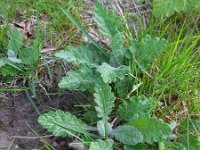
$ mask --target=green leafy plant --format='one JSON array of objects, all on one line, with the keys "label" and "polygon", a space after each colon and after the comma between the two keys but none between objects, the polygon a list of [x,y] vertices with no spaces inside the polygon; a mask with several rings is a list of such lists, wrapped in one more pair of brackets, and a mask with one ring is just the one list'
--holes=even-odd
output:
[{"label": "green leafy plant", "polygon": [[[94,41],[90,36],[68,12],[63,10],[70,20],[76,24],[77,26],[90,41],[91,43],[75,47],[69,46],[64,50],[57,52],[55,56],[73,64],[75,69],[69,71],[65,77],[59,82],[59,87],[74,90],[88,91],[93,96],[94,102],[91,104],[96,112],[97,119],[96,126],[92,125],[88,125],[82,120],[73,115],[69,112],[64,112],[60,110],[52,111],[44,114],[39,117],[38,122],[46,129],[51,132],[56,136],[64,136],[74,137],[83,142],[90,143],[90,145],[85,145],[91,150],[112,150],[117,146],[122,147],[126,150],[131,149],[145,149],[150,145],[157,148],[165,142],[171,142],[167,139],[172,133],[172,129],[170,125],[155,117],[154,113],[157,103],[150,98],[132,96],[135,89],[138,89],[138,82],[142,82],[133,78],[136,72],[146,72],[151,68],[151,64],[155,59],[157,54],[167,46],[167,40],[156,37],[151,37],[148,35],[139,40],[132,40],[127,45],[124,33],[124,29],[120,18],[112,12],[108,11],[101,3],[97,2],[94,8],[95,20],[99,28],[101,34],[110,40],[110,43],[103,47]],[[120,122],[116,124],[114,123],[116,118]]]},{"label": "green leafy plant", "polygon": [[153,3],[153,15],[156,17],[161,17],[165,16],[169,17],[173,15],[176,11],[178,13],[182,12],[188,14],[192,12],[199,11],[200,7],[200,1],[198,0],[154,0]]},{"label": "green leafy plant", "polygon": [[1,72],[0,74],[4,77],[10,76],[14,76],[20,74],[30,74],[30,76],[32,71],[35,68],[40,56],[40,51],[39,53],[38,45],[35,43],[32,45],[27,46],[23,44],[23,38],[22,34],[17,28],[13,28],[10,33],[8,47],[7,45],[7,50],[6,54],[2,53],[2,55],[0,58],[0,68]]},{"label": "green leafy plant", "polygon": [[[113,139],[118,141],[125,145],[133,146],[139,143],[147,143],[151,144],[155,142],[160,142],[164,139],[171,133],[171,129],[170,129],[169,125],[155,118],[150,116],[152,114],[144,115],[140,115],[134,119],[130,119],[128,122],[118,126],[114,128],[112,123],[110,123],[111,118],[110,117],[111,112],[114,106],[114,102],[116,98],[111,91],[111,87],[103,82],[101,85],[96,85],[96,87],[94,95],[95,99],[94,100],[96,104],[95,108],[97,113],[98,118],[101,119],[97,123],[96,127],[92,127],[86,124],[79,119],[75,117],[75,116],[68,112],[64,112],[60,110],[54,111],[49,112],[39,117],[38,122],[45,128],[56,136],[64,136],[75,137],[81,141],[85,138],[90,139],[90,148],[88,149],[93,149],[94,147],[98,150],[102,150],[101,144],[109,150],[113,149],[113,143],[114,145]],[[98,131],[98,135],[93,133]],[[144,106],[143,104],[139,107]],[[140,99],[140,100],[142,104],[142,100]],[[126,116],[123,117],[126,118]]]}]

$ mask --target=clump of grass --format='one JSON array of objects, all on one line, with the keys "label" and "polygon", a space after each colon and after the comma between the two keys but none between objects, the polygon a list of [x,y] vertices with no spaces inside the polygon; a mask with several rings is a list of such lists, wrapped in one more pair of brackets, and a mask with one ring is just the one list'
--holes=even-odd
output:
[{"label": "clump of grass", "polygon": [[1,0],[0,4],[2,8],[2,13],[4,12],[5,19],[9,19],[11,21],[15,20],[16,21],[22,21],[26,19],[29,19],[34,16],[35,17],[39,18],[39,23],[43,26],[42,35],[46,42],[50,45],[57,46],[58,48],[63,47],[67,44],[71,44],[74,41],[78,42],[77,37],[78,33],[73,24],[65,17],[60,8],[62,7],[67,9],[68,10],[80,21],[81,19],[79,14],[82,7],[84,3],[77,0],[70,0],[66,2],[65,0],[58,1],[38,0],[40,1],[28,0],[17,0],[11,3],[12,2],[5,0]]},{"label": "clump of grass", "polygon": [[199,30],[196,26],[195,22],[191,21],[191,18],[185,18],[183,21],[178,18],[173,19],[173,21],[169,20],[167,26],[161,26],[160,31],[164,33],[161,34],[168,39],[169,43],[166,51],[160,55],[160,57],[155,62],[152,67],[151,74],[153,74],[153,79],[148,81],[144,81],[144,91],[148,91],[154,96],[161,98],[169,97],[173,94],[178,95],[180,101],[188,101],[191,105],[194,101],[193,100],[198,98],[196,91],[198,91],[199,75],[199,49],[200,51],[199,43],[200,37],[198,34]]},{"label": "clump of grass", "polygon": [[[165,38],[168,42],[167,47],[164,52],[161,53],[152,64],[151,69],[146,73],[144,69],[142,75],[140,72],[142,68],[136,68],[138,73],[136,76],[136,82],[140,78],[142,83],[140,87],[136,90],[135,95],[143,95],[153,97],[163,104],[162,107],[162,113],[161,117],[165,117],[167,114],[173,121],[175,115],[173,112],[177,111],[181,113],[183,111],[188,111],[187,113],[180,116],[180,121],[189,115],[195,118],[200,118],[199,82],[200,82],[199,76],[200,72],[199,65],[199,56],[200,48],[199,44],[200,38],[199,33],[200,31],[198,25],[198,13],[188,14],[190,15],[185,14],[177,13],[170,17],[159,18],[155,18],[150,12],[152,11],[151,8],[146,7],[142,7],[141,3],[138,4],[139,8],[131,9],[136,12],[131,14],[129,10],[125,10],[123,15],[126,20],[125,22],[135,22],[130,24],[130,26],[126,25],[127,45],[130,45],[132,40],[135,39],[139,40],[146,35],[150,35],[152,37],[156,37]],[[145,26],[144,22],[148,23]]]}]

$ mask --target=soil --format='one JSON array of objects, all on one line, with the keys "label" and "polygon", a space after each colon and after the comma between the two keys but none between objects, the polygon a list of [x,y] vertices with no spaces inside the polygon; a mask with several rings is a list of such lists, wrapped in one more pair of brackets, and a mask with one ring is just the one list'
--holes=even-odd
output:
[{"label": "soil", "polygon": [[36,148],[40,145],[38,140],[28,140],[24,139],[18,140],[19,139],[13,140],[15,139],[11,137],[18,136],[35,136],[29,127],[29,124],[31,128],[37,132],[41,133],[43,132],[40,126],[38,125],[37,120],[38,115],[32,106],[30,102],[24,95],[20,95],[20,96],[15,97],[1,101],[3,108],[0,109],[0,121],[1,125],[0,132],[0,149],[5,149],[9,147],[13,139],[12,149],[20,149],[18,150],[25,149],[29,149]]},{"label": "soil", "polygon": [[[17,96],[13,96],[8,99],[0,99],[0,150],[8,149],[10,147],[11,150],[21,150],[44,149],[44,142],[48,143],[56,149],[67,149],[68,145],[70,141],[69,139],[56,138],[51,135],[51,133],[47,133],[37,122],[38,114],[25,94],[22,94]],[[42,113],[47,111],[53,108],[64,108],[70,110],[73,105],[72,101],[77,100],[81,100],[83,95],[81,97],[79,93],[72,93],[68,92],[65,96],[61,98],[59,105],[57,100],[51,101],[47,98],[41,101],[35,100],[37,107]],[[37,138],[37,135],[42,136],[47,136],[49,137],[41,140]],[[52,99],[56,99],[53,96]]]}]

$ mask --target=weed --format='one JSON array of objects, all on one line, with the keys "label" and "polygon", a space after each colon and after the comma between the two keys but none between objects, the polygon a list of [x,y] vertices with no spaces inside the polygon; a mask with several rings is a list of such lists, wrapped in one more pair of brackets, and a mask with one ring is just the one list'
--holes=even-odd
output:
[{"label": "weed", "polygon": [[186,14],[192,14],[192,12],[196,11],[198,12],[200,8],[200,2],[197,0],[154,0],[153,3],[153,15],[157,17],[158,17],[162,16],[160,17],[167,16],[167,17],[171,16],[176,12],[178,13],[182,12]]},{"label": "weed", "polygon": [[[149,72],[153,62],[160,51],[169,48],[169,44],[167,44],[167,40],[156,37],[152,38],[151,36],[147,35],[138,40],[131,40],[129,46],[125,46],[125,41],[124,37],[125,31],[119,17],[112,12],[108,12],[104,6],[97,2],[94,8],[95,21],[99,27],[101,34],[109,39],[112,42],[103,47],[97,43],[83,30],[79,24],[67,11],[63,10],[70,20],[75,23],[80,30],[85,34],[92,44],[83,45],[76,47],[68,46],[67,49],[56,53],[55,55],[73,64],[76,68],[68,72],[66,76],[59,83],[59,88],[67,88],[73,90],[89,91],[94,98],[94,105],[93,109],[96,110],[96,115],[98,119],[95,127],[88,125],[70,113],[59,110],[49,112],[39,117],[38,122],[45,128],[56,136],[64,136],[74,137],[84,143],[90,143],[89,150],[110,149],[122,147],[126,150],[131,149],[146,149],[150,146],[156,149],[185,149],[189,148],[194,149],[193,144],[191,147],[190,143],[195,142],[195,148],[199,147],[199,142],[197,136],[189,134],[185,135],[173,134],[172,131],[176,126],[173,122],[170,124],[165,123],[161,120],[156,118],[154,114],[158,103],[150,98],[132,96],[137,89],[146,75],[153,78]],[[179,37],[170,54],[171,57],[167,59],[167,64],[161,75],[165,74],[168,67],[168,63],[172,64],[179,43],[181,32]],[[187,52],[181,53],[180,57],[190,58],[189,51],[195,47],[197,40],[193,44],[186,48]],[[187,59],[180,59],[180,71],[187,61]],[[117,125],[113,119],[116,117],[120,121]],[[178,142],[173,142],[177,137],[180,138]]]},{"label": "weed", "polygon": [[[200,5],[199,0],[154,0],[152,3],[152,16],[145,18],[143,14],[135,15],[134,18],[139,25],[139,30],[133,25],[134,32],[132,32],[132,24],[129,24],[130,19],[120,11],[121,18],[112,11],[110,11],[99,2],[96,3],[93,10],[94,19],[99,30],[99,35],[107,39],[107,43],[103,42],[104,44],[96,42],[83,28],[78,10],[73,6],[80,6],[80,1],[72,0],[67,1],[62,0],[58,2],[45,0],[40,0],[36,1],[30,0],[16,0],[13,4],[6,0],[0,2],[1,23],[5,24],[0,29],[0,76],[9,80],[12,77],[25,78],[29,83],[30,88],[1,88],[0,92],[9,91],[26,91],[27,96],[32,105],[40,116],[38,122],[46,129],[51,132],[56,136],[69,137],[74,137],[84,144],[85,147],[91,150],[98,150],[105,149],[110,150],[115,149],[134,150],[132,149],[187,150],[193,150],[200,149],[200,142],[198,138],[200,129],[199,118],[200,111],[199,94],[199,33],[198,20],[190,15],[198,16]],[[40,54],[41,45],[48,44],[63,48],[67,45],[66,49],[55,53],[56,57],[72,64],[74,68],[66,73],[66,76],[58,83],[59,87],[64,89],[85,91],[89,92],[89,98],[90,100],[88,105],[75,105],[84,108],[84,114],[74,114],[59,110],[51,111],[42,115],[38,109],[32,98],[37,98],[37,80],[39,80],[38,71],[42,69],[39,67],[45,65],[50,79],[53,80],[53,68],[48,64],[48,60],[53,61],[51,57]],[[32,37],[36,39],[30,44],[24,44],[21,32],[16,28],[10,29],[9,22],[15,18],[15,21],[21,21],[36,15],[38,24],[36,34]],[[78,36],[75,26],[82,32],[89,42],[85,44],[77,46],[80,42],[74,42]],[[50,94],[42,84],[45,81],[40,81],[39,85],[51,101]],[[46,149],[51,149],[51,146],[45,142]],[[32,95],[27,91],[31,89]],[[138,2],[144,2],[144,0],[138,0]],[[146,23],[145,19],[149,19]]]}]

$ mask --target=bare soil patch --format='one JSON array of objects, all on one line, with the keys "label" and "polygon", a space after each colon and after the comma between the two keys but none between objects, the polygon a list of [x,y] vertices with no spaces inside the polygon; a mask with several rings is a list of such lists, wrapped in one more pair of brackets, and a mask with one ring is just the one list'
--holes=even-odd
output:
[{"label": "bare soil patch", "polygon": [[[52,134],[47,132],[38,124],[37,120],[39,115],[38,114],[33,107],[30,101],[25,94],[22,94],[17,96],[13,96],[8,99],[0,99],[0,150],[7,149],[11,147],[10,149],[15,150],[23,150],[40,149],[44,149],[44,143],[47,143],[51,145],[56,149],[59,149],[63,147],[68,148],[68,143],[73,140],[68,139],[56,138],[51,135]],[[61,108],[67,110],[72,109],[74,101],[83,99],[80,93],[70,93],[70,92],[60,99],[59,105],[55,97],[51,97],[53,101],[51,101],[47,98],[41,101],[35,99],[35,103],[37,107],[42,113],[50,110],[54,108]],[[38,136],[43,137],[42,139],[37,138]]]}]

